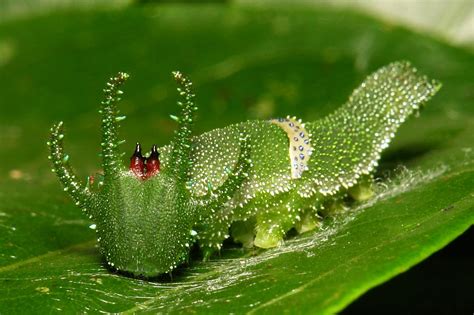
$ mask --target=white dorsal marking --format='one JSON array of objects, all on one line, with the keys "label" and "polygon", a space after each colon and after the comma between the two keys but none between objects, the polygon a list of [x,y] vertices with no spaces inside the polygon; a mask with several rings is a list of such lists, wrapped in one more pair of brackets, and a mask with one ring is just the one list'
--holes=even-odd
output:
[{"label": "white dorsal marking", "polygon": [[289,152],[291,167],[291,178],[300,178],[304,171],[308,169],[308,162],[312,153],[312,150],[310,138],[311,135],[305,130],[304,125],[301,121],[296,119],[296,117],[288,117],[286,118],[271,119],[270,122],[279,126],[287,133],[289,140]]}]

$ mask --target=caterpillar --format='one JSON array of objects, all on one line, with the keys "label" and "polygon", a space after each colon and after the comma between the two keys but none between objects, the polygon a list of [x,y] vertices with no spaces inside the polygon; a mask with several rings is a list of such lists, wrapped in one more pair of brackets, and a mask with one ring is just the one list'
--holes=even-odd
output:
[{"label": "caterpillar", "polygon": [[155,144],[148,153],[143,153],[141,145],[137,143],[128,168],[123,164],[118,133],[119,123],[126,117],[120,115],[117,106],[122,94],[120,87],[129,78],[128,74],[120,72],[107,83],[100,109],[102,128],[101,150],[103,174],[98,179],[90,176],[85,185],[78,180],[63,149],[63,122],[53,125],[48,143],[53,169],[67,193],[95,224],[101,253],[112,268],[135,276],[151,277],[169,272],[188,259],[191,246],[197,242],[205,260],[220,249],[224,240],[230,237],[247,247],[271,248],[281,245],[288,230],[293,229],[300,233],[316,229],[321,221],[321,217],[349,197],[358,200],[365,200],[373,195],[371,188],[372,179],[382,151],[388,146],[398,128],[410,115],[419,110],[441,87],[440,83],[421,74],[406,61],[390,63],[368,76],[352,94],[344,105],[325,118],[305,123],[294,117],[289,117],[263,121],[255,120],[235,124],[198,135],[193,135],[194,116],[197,109],[192,82],[180,72],[173,72],[178,88],[180,114],[172,117],[179,124],[169,145],[158,148]]}]

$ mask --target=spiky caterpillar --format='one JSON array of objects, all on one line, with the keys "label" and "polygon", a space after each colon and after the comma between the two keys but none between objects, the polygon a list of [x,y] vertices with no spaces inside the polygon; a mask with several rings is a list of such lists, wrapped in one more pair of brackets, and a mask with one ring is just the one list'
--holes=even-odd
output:
[{"label": "spiky caterpillar", "polygon": [[191,82],[178,71],[173,74],[178,84],[180,116],[170,116],[177,121],[179,126],[170,145],[158,149],[155,145],[145,158],[138,143],[127,170],[122,164],[119,148],[118,123],[125,118],[119,115],[116,105],[122,93],[119,88],[129,76],[123,72],[108,81],[100,112],[102,116],[102,139],[103,179],[83,185],[78,181],[63,150],[63,122],[52,126],[49,144],[53,170],[74,201],[95,222],[101,251],[111,266],[134,275],[153,276],[168,272],[187,259],[191,245],[197,241],[206,258],[221,247],[222,241],[230,236],[245,246],[274,247],[281,243],[287,231],[294,227],[299,233],[314,229],[319,224],[321,212],[349,195],[358,200],[369,198],[371,177],[383,149],[387,147],[395,132],[405,119],[420,108],[440,87],[439,83],[429,80],[406,62],[394,62],[370,75],[353,93],[346,104],[327,117],[317,121],[304,124],[294,118],[277,119],[266,121],[249,121],[208,132],[198,136],[192,136],[195,107]]}]

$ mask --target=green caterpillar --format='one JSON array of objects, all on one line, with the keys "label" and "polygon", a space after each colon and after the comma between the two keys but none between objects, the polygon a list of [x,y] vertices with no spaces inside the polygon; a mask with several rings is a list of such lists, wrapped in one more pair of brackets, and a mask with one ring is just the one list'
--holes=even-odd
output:
[{"label": "green caterpillar", "polygon": [[102,118],[102,154],[103,178],[95,181],[91,177],[85,186],[78,181],[63,150],[63,122],[57,123],[52,127],[49,145],[53,169],[64,187],[75,202],[95,223],[101,252],[111,267],[138,276],[154,276],[171,271],[187,259],[191,247],[196,241],[203,251],[205,259],[221,248],[222,242],[230,236],[247,247],[271,248],[281,244],[286,233],[294,227],[300,233],[316,228],[321,220],[320,215],[349,196],[357,200],[371,198],[371,178],[383,149],[387,147],[399,126],[437,92],[441,85],[421,75],[407,62],[395,62],[380,69],[371,75],[353,92],[346,104],[325,118],[305,124],[294,118],[276,119],[265,121],[249,121],[210,131],[198,136],[191,135],[196,108],[191,82],[179,72],[172,73],[178,84],[180,116],[170,116],[180,124],[170,144],[161,148],[153,146],[149,154],[142,155],[141,147],[138,143],[128,169],[123,166],[119,148],[118,123],[125,118],[119,115],[116,105],[122,93],[119,88],[128,77],[126,73],[120,73],[108,81],[100,111]]}]

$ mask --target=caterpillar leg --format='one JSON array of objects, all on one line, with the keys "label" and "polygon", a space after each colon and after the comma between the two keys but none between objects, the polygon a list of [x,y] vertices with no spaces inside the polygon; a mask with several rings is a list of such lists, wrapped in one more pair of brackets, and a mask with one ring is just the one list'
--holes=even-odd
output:
[{"label": "caterpillar leg", "polygon": [[299,234],[307,232],[315,229],[321,225],[321,218],[318,214],[316,210],[317,209],[309,208],[302,212],[300,216],[300,220],[296,222],[295,227],[295,228]]},{"label": "caterpillar leg", "polygon": [[[293,192],[280,194],[278,198],[274,198],[271,202],[263,201],[263,205],[258,206],[259,209],[266,209],[256,215],[256,236],[254,242],[255,246],[263,248],[271,248],[281,245],[287,232],[294,227],[301,233],[315,228],[319,225],[318,218],[316,214],[320,204],[319,196],[314,195],[311,199],[304,198]],[[314,205],[308,209],[308,204]],[[307,215],[305,211],[308,211]]]},{"label": "caterpillar leg", "polygon": [[373,197],[375,193],[373,189],[373,186],[374,180],[372,175],[365,175],[359,180],[358,184],[352,187],[348,190],[349,195],[355,200],[358,201],[365,201]]},{"label": "caterpillar leg", "polygon": [[263,248],[271,248],[281,245],[286,234],[295,224],[302,207],[299,198],[290,193],[285,193],[280,198],[276,198],[271,201],[264,201],[260,208],[262,211],[256,215],[256,236],[254,242],[255,246]]},{"label": "caterpillar leg", "polygon": [[281,209],[281,211],[275,211],[272,213],[257,215],[256,236],[254,241],[254,245],[261,248],[270,248],[279,246],[283,243],[283,239],[287,231],[293,226],[294,220],[284,215],[285,209]]}]

